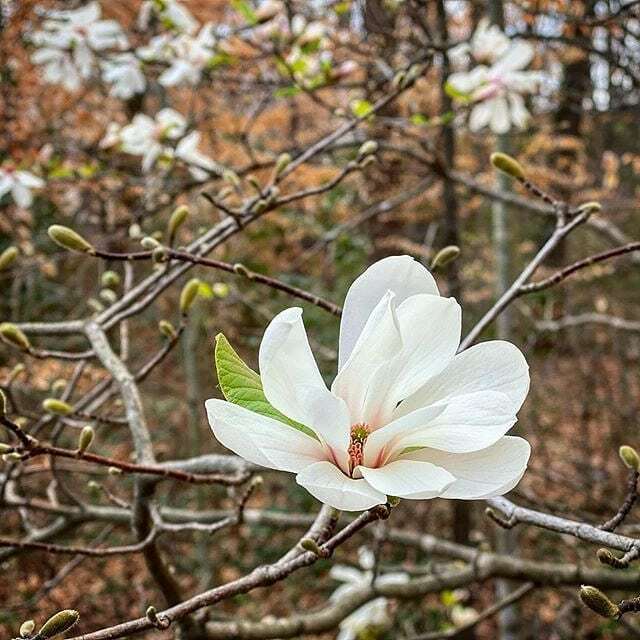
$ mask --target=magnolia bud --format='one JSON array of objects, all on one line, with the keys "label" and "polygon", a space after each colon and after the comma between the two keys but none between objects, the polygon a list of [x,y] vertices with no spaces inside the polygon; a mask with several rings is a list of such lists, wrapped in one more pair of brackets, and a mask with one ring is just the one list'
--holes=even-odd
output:
[{"label": "magnolia bud", "polygon": [[95,254],[95,249],[91,244],[75,231],[67,227],[60,225],[53,225],[48,228],[48,235],[55,243],[64,248],[73,251],[85,253]]},{"label": "magnolia bud", "polygon": [[99,498],[102,489],[100,484],[94,480],[90,480],[87,484],[87,488],[89,491],[91,497],[95,499]]},{"label": "magnolia bud", "polygon": [[525,176],[523,168],[513,157],[501,152],[493,152],[490,157],[491,164],[500,171],[518,180],[524,180]]},{"label": "magnolia bud", "polygon": [[267,208],[268,204],[267,200],[260,198],[254,204],[252,208],[252,212],[256,214],[260,214],[264,212]]},{"label": "magnolia bud", "polygon": [[234,187],[239,187],[241,182],[238,174],[233,171],[229,169],[225,169],[222,174],[223,180],[229,183]]},{"label": "magnolia bud", "polygon": [[373,140],[368,140],[363,143],[360,147],[358,151],[358,158],[363,158],[370,155],[375,154],[377,151],[379,146],[377,142]]},{"label": "magnolia bud", "polygon": [[129,237],[133,239],[137,239],[141,237],[142,233],[142,229],[138,223],[133,223],[129,228]]},{"label": "magnolia bud", "polygon": [[18,251],[16,247],[11,246],[6,249],[0,254],[0,271],[8,269],[18,256]]},{"label": "magnolia bud", "polygon": [[160,264],[166,262],[169,258],[167,249],[163,246],[159,246],[153,249],[152,255],[153,263]]},{"label": "magnolia bud", "polygon": [[364,157],[358,164],[358,166],[362,169],[363,169],[377,161],[377,159],[375,155],[371,155]]},{"label": "magnolia bud", "polygon": [[141,239],[140,243],[143,248],[147,250],[151,251],[161,246],[159,242],[154,238],[150,236],[146,236]]},{"label": "magnolia bud", "polygon": [[20,628],[19,632],[21,637],[26,638],[30,636],[33,632],[35,628],[35,622],[32,620],[28,620],[23,622]]},{"label": "magnolia bud", "polygon": [[90,425],[86,425],[81,431],[78,442],[78,447],[77,452],[81,454],[87,451],[93,440],[95,435],[94,429]]},{"label": "magnolia bud", "polygon": [[637,452],[633,447],[626,445],[622,445],[619,450],[619,455],[624,464],[630,469],[636,470],[636,472],[640,471],[640,457]]},{"label": "magnolia bud", "polygon": [[305,537],[300,541],[300,545],[304,550],[309,551],[313,553],[318,556],[322,556],[322,551],[318,544],[313,538]]},{"label": "magnolia bud", "polygon": [[611,601],[604,593],[595,587],[582,585],[580,589],[579,595],[584,605],[599,615],[606,618],[616,618],[620,612],[618,606]]},{"label": "magnolia bud", "polygon": [[22,456],[17,452],[13,452],[2,455],[2,460],[5,462],[15,462],[20,461],[22,460]]},{"label": "magnolia bud", "polygon": [[54,395],[58,396],[66,389],[67,383],[66,379],[58,378],[51,385],[51,390]]},{"label": "magnolia bud", "polygon": [[63,610],[51,617],[42,627],[38,632],[38,636],[45,640],[66,632],[68,630],[76,624],[79,618],[79,613],[74,610]]},{"label": "magnolia bud", "polygon": [[7,412],[7,402],[5,393],[1,390],[0,391],[0,417],[5,417]]},{"label": "magnolia bud", "polygon": [[108,468],[108,474],[112,476],[117,476],[122,475],[123,472],[120,468],[112,466]]},{"label": "magnolia bud", "polygon": [[103,287],[114,288],[119,286],[121,281],[119,274],[113,271],[109,270],[104,272],[101,277],[101,284]]},{"label": "magnolia bud", "polygon": [[172,214],[169,221],[167,229],[169,238],[172,239],[179,228],[185,221],[189,214],[189,210],[187,206],[182,205],[177,208]]},{"label": "magnolia bud", "polygon": [[284,170],[288,167],[292,160],[291,155],[287,153],[283,153],[277,158],[275,166],[275,175],[277,176],[281,175]]},{"label": "magnolia bud", "polygon": [[66,402],[55,398],[48,398],[43,401],[42,405],[43,409],[49,413],[62,416],[67,416],[73,412],[73,407]]},{"label": "magnolia bud", "polygon": [[5,443],[0,443],[0,454],[4,454],[8,452],[12,451],[13,447],[12,446]]},{"label": "magnolia bud", "polygon": [[582,212],[588,212],[589,214],[593,213],[597,213],[602,210],[602,205],[596,201],[591,201],[586,203],[579,205],[578,209]]},{"label": "magnolia bud", "polygon": [[449,245],[437,252],[432,261],[430,267],[432,270],[440,268],[456,259],[460,254],[460,248],[455,245]]},{"label": "magnolia bud", "polygon": [[158,327],[160,332],[165,336],[170,339],[176,339],[177,333],[172,323],[167,320],[159,320]]},{"label": "magnolia bud", "polygon": [[25,334],[15,325],[9,322],[0,323],[0,338],[6,342],[14,345],[27,352],[31,347],[29,340]]},{"label": "magnolia bud", "polygon": [[186,283],[182,290],[180,297],[180,310],[183,315],[186,315],[191,307],[198,293],[200,285],[200,280],[196,278],[193,278]]},{"label": "magnolia bud", "polygon": [[233,265],[234,272],[238,275],[240,275],[249,279],[251,279],[251,272],[241,263],[237,263]]},{"label": "magnolia bud", "polygon": [[117,294],[113,290],[108,288],[100,289],[99,295],[103,300],[111,304],[113,304],[117,299]]}]

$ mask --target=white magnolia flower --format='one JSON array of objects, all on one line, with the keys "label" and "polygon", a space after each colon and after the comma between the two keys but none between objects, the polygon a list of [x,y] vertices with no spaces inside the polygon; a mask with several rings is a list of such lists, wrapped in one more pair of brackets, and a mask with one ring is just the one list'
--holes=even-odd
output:
[{"label": "white magnolia flower", "polygon": [[165,154],[171,156],[173,152],[172,147],[167,146],[166,142],[178,140],[184,135],[186,127],[186,121],[181,114],[170,108],[159,110],[154,119],[144,114],[137,114],[129,125],[124,126],[120,133],[121,146],[122,150],[130,154],[143,156],[142,168],[144,172],[149,172],[158,159]]},{"label": "white magnolia flower", "polygon": [[168,46],[170,52],[168,57],[170,61],[170,67],[159,76],[159,83],[165,86],[173,86],[183,83],[197,84],[201,78],[202,72],[215,53],[212,48],[215,44],[211,23],[204,25],[196,37],[186,34],[182,34],[173,39]]},{"label": "white magnolia flower", "polygon": [[533,47],[527,43],[519,41],[512,45],[502,57],[490,67],[481,65],[468,72],[460,72],[450,75],[448,82],[454,89],[470,96],[471,100],[477,103],[472,109],[469,124],[471,131],[477,131],[488,125],[497,134],[505,133],[514,125],[519,128],[525,128],[529,117],[522,95],[535,92],[544,76],[539,72],[524,70],[532,60],[534,53]]},{"label": "white magnolia flower", "polygon": [[129,44],[120,24],[114,20],[101,20],[101,9],[98,2],[92,2],[76,10],[51,11],[46,14],[47,18],[42,25],[42,30],[34,33],[32,39],[38,49],[32,56],[33,63],[44,65],[44,77],[47,82],[61,84],[71,91],[80,87],[81,80],[92,76],[95,60],[94,52],[109,49],[125,49]]},{"label": "white magnolia flower", "polygon": [[469,55],[473,56],[474,60],[479,63],[491,64],[506,52],[510,44],[510,40],[501,30],[497,25],[490,23],[489,19],[485,17],[480,20],[474,33],[470,41],[461,43],[448,50],[448,57],[451,63],[456,67],[461,67],[469,62]]},{"label": "white magnolia flower", "polygon": [[6,165],[0,168],[0,200],[6,193],[11,193],[14,202],[19,206],[25,208],[30,206],[33,201],[33,196],[30,190],[44,187],[45,183],[42,179],[27,171],[15,169],[12,165]]},{"label": "white magnolia flower", "polygon": [[[389,613],[388,600],[384,597],[379,597],[358,608],[341,622],[337,640],[356,640],[373,627],[382,631],[389,628],[393,621]],[[345,597],[361,588],[370,586],[373,578],[374,557],[372,551],[362,546],[359,550],[359,561],[363,571],[344,565],[334,565],[330,571],[330,578],[345,583],[332,593],[330,600],[334,602],[339,602]],[[376,577],[376,585],[401,584],[408,582],[408,576],[404,573],[390,573]]]},{"label": "white magnolia flower", "polygon": [[105,82],[112,85],[110,93],[116,97],[125,100],[132,98],[135,94],[143,93],[146,87],[146,79],[141,66],[140,60],[132,53],[121,53],[107,60],[102,63],[102,77]]},{"label": "white magnolia flower", "polygon": [[216,399],[206,401],[209,422],[218,441],[242,457],[261,466],[296,473],[296,481],[319,500],[341,510],[360,511],[386,502],[388,495],[417,500],[430,498],[479,499],[502,494],[515,487],[525,470],[531,449],[524,439],[503,435],[516,423],[516,415],[529,389],[528,366],[519,349],[505,341],[484,342],[456,355],[461,333],[461,309],[454,299],[440,297],[435,281],[427,269],[408,256],[395,256],[377,262],[356,279],[346,295],[340,330],[338,373],[329,391],[326,387],[310,349],[299,308],[290,308],[277,315],[267,327],[259,351],[260,376],[267,400],[285,416],[310,428],[315,437],[277,420],[257,414],[235,404]]},{"label": "white magnolia flower", "polygon": [[457,627],[462,627],[473,624],[478,619],[478,612],[473,608],[457,604],[452,607],[450,614],[451,622]]},{"label": "white magnolia flower", "polygon": [[164,33],[153,37],[146,45],[137,48],[136,53],[139,58],[145,61],[170,61],[172,56],[171,43],[175,37],[169,33]]},{"label": "white magnolia flower", "polygon": [[154,13],[158,16],[165,26],[179,32],[193,34],[198,28],[198,23],[186,7],[176,0],[145,0],[141,5],[137,20],[138,28],[143,30],[149,27],[151,16]]},{"label": "white magnolia flower", "polygon": [[120,124],[115,122],[112,122],[108,124],[105,134],[99,143],[99,147],[104,149],[111,148],[115,146],[120,145],[122,141],[121,137],[121,133],[123,128]]},{"label": "white magnolia flower", "polygon": [[223,168],[216,162],[198,150],[201,135],[198,131],[192,131],[178,142],[174,153],[175,157],[183,161],[189,166],[189,170],[194,179],[201,181],[207,180],[212,173],[219,175],[223,173]]}]

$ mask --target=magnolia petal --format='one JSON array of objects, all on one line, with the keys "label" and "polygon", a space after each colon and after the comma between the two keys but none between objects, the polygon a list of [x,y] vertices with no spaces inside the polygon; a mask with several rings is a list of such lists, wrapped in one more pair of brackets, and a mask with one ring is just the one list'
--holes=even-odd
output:
[{"label": "magnolia petal", "polygon": [[12,190],[12,196],[17,205],[23,208],[27,208],[32,204],[33,198],[32,194],[29,188],[20,182],[16,181],[13,185]]},{"label": "magnolia petal", "polygon": [[517,127],[521,129],[525,128],[529,119],[529,113],[525,105],[523,97],[518,94],[509,93],[510,115],[512,123]]},{"label": "magnolia petal", "polygon": [[[344,400],[349,410],[351,424],[371,421],[371,412],[376,410],[367,404],[369,387],[375,380],[377,371],[388,364],[401,350],[402,340],[396,315],[395,296],[391,291],[387,291],[370,314],[365,326],[361,332],[349,358],[337,375],[331,387],[332,393]],[[385,396],[391,380],[385,378],[381,395]]]},{"label": "magnolia petal", "polygon": [[497,134],[503,134],[508,132],[511,124],[509,110],[506,98],[503,96],[498,96],[491,101],[491,117],[490,126],[492,131]]},{"label": "magnolia petal", "polygon": [[[459,453],[476,451],[489,447],[502,437],[517,421],[512,409],[512,400],[504,394],[493,391],[482,391],[453,397],[445,406],[444,410],[422,429],[413,430],[405,436],[398,438],[394,445],[397,451],[413,447],[429,447],[454,453]],[[410,423],[414,415],[419,416],[423,410],[418,410],[399,419]]]},{"label": "magnolia petal", "polygon": [[446,403],[456,396],[479,392],[492,391],[504,394],[511,400],[511,411],[515,415],[526,398],[529,388],[529,368],[521,351],[514,345],[506,341],[495,340],[477,344],[455,356],[448,366],[400,404],[394,413],[394,419],[435,403]]},{"label": "magnolia petal", "polygon": [[489,447],[476,452],[456,454],[430,449],[425,449],[408,454],[402,459],[426,461],[445,468],[456,477],[455,481],[441,493],[441,497],[451,499],[482,499],[505,494],[517,485],[524,473],[530,456],[531,448],[528,442],[522,438],[509,436],[505,436]]},{"label": "magnolia petal", "polygon": [[450,485],[456,480],[455,476],[444,468],[430,462],[402,459],[384,465],[378,468],[359,467],[364,479],[372,486],[379,491],[389,495],[411,499],[426,499],[438,496]]},{"label": "magnolia petal", "polygon": [[472,108],[469,121],[469,127],[472,132],[476,132],[488,125],[491,119],[492,111],[492,100],[487,100],[477,104]]},{"label": "magnolia petal", "polygon": [[329,576],[331,579],[353,585],[359,585],[366,584],[367,580],[367,575],[360,570],[346,565],[335,565],[330,568]]},{"label": "magnolia petal", "polygon": [[434,278],[426,268],[411,257],[404,255],[385,258],[373,264],[353,282],[346,295],[340,329],[339,352],[339,371],[347,361],[371,313],[387,291],[392,291],[396,297],[396,303],[400,304],[404,299],[419,293],[439,294]]},{"label": "magnolia petal", "polygon": [[525,41],[519,40],[511,45],[504,55],[492,68],[492,72],[498,74],[525,69],[533,58],[535,51],[534,47]]},{"label": "magnolia petal", "polygon": [[237,405],[218,399],[208,399],[205,404],[210,425],[215,437],[227,448],[248,461],[269,468],[292,472],[298,472],[326,457],[323,447],[317,440],[279,421],[257,414]]},{"label": "magnolia petal", "polygon": [[332,394],[326,387],[310,348],[302,319],[302,309],[295,307],[283,311],[274,318],[265,331],[259,350],[259,366],[264,393],[271,404],[289,418],[312,428],[332,447],[345,451],[348,445],[350,421],[347,409],[344,401]]},{"label": "magnolia petal", "polygon": [[340,510],[347,511],[362,511],[386,502],[386,495],[376,490],[363,479],[353,479],[342,473],[336,466],[329,462],[321,461],[307,467],[296,475],[296,481],[321,502]]}]

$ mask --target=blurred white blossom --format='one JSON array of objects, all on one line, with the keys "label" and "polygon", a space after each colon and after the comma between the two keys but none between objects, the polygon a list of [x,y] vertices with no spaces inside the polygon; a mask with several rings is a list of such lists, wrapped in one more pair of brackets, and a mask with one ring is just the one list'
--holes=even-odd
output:
[{"label": "blurred white blossom", "polygon": [[32,190],[44,187],[45,183],[42,179],[27,171],[17,169],[11,164],[8,163],[0,168],[0,199],[9,192],[14,201],[18,206],[26,208],[32,204],[33,200]]},{"label": "blurred white blossom", "polygon": [[199,181],[203,181],[210,177],[210,173],[221,175],[224,169],[216,162],[198,150],[200,142],[201,134],[197,131],[193,131],[179,141],[175,149],[175,157],[186,163],[193,178]]},{"label": "blurred white blossom", "polygon": [[114,96],[125,100],[129,99],[136,94],[143,93],[146,87],[146,79],[141,66],[140,60],[132,53],[122,53],[111,57],[101,63],[102,73],[102,77],[105,82],[112,85],[110,93]]},{"label": "blurred white blossom", "polygon": [[196,37],[185,33],[178,36],[162,47],[161,54],[165,59],[170,61],[170,67],[159,76],[159,83],[165,86],[173,86],[183,83],[197,84],[200,80],[203,71],[215,53],[212,48],[215,44],[215,38],[212,31],[211,23],[204,25]]},{"label": "blurred white blossom", "polygon": [[137,24],[139,28],[144,30],[149,27],[151,17],[154,13],[158,17],[165,27],[183,33],[192,34],[196,32],[199,25],[197,21],[183,4],[175,0],[145,0],[142,4],[138,16]]}]

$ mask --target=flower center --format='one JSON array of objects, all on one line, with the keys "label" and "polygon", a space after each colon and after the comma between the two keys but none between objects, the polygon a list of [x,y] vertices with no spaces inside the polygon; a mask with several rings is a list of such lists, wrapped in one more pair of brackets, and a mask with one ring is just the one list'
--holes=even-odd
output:
[{"label": "flower center", "polygon": [[349,456],[349,473],[352,475],[355,468],[363,463],[364,449],[364,445],[370,433],[370,428],[367,424],[361,423],[357,423],[351,427],[350,436],[350,443],[347,451]]}]

